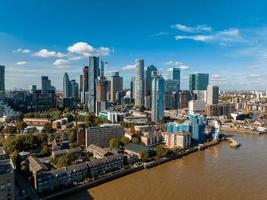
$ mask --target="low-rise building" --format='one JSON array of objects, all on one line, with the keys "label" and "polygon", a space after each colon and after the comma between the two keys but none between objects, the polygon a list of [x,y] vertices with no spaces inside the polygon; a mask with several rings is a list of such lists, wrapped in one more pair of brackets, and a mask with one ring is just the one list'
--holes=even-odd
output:
[{"label": "low-rise building", "polygon": [[53,151],[51,156],[54,158],[60,157],[61,156],[65,154],[73,154],[77,156],[80,156],[82,152],[82,151],[81,147],[75,147],[77,148],[65,149],[60,150],[56,151]]},{"label": "low-rise building", "polygon": [[61,190],[72,186],[78,183],[83,181],[87,178],[92,178],[123,168],[123,154],[117,154],[113,155],[107,157],[86,162],[73,165],[59,169],[41,173],[34,174],[34,187],[37,192],[42,193],[48,192],[52,192],[56,190]]},{"label": "low-rise building", "polygon": [[48,169],[38,158],[31,156],[27,159],[29,166],[29,171],[33,173],[34,174],[42,172],[48,171]]},{"label": "low-rise building", "polygon": [[163,138],[161,132],[162,131],[147,131],[149,132],[144,132],[142,136],[141,137],[141,142],[145,144],[146,146],[150,146],[158,144],[161,142],[162,142]]},{"label": "low-rise building", "polygon": [[27,125],[38,126],[42,126],[47,124],[51,124],[51,121],[47,118],[24,118],[23,120]]},{"label": "low-rise building", "polygon": [[14,165],[10,159],[5,159],[7,160],[0,160],[0,199],[7,200],[15,200],[15,184]]},{"label": "low-rise building", "polygon": [[165,132],[164,134],[163,132],[164,141],[167,147],[170,148],[174,149],[177,148],[181,148],[185,149],[190,147],[191,145],[191,134],[186,132],[177,132],[171,133]]},{"label": "low-rise building", "polygon": [[103,148],[93,144],[91,144],[87,147],[87,151],[93,153],[93,156],[97,158],[103,158],[108,156],[113,155],[112,153],[108,151]]},{"label": "low-rise building", "polygon": [[141,159],[142,155],[143,152],[151,150],[150,149],[150,148],[146,146],[141,144],[130,143],[124,146],[124,148],[125,153],[126,153],[130,155],[135,155],[139,158],[137,159]]},{"label": "low-rise building", "polygon": [[127,123],[143,124],[147,123],[148,119],[147,117],[142,117],[144,116],[138,117],[131,116],[129,117],[124,117],[123,121]]}]

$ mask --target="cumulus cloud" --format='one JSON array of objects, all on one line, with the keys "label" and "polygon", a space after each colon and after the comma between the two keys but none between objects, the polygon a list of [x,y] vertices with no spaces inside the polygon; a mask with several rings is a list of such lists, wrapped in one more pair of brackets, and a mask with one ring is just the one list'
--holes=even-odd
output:
[{"label": "cumulus cloud", "polygon": [[53,51],[49,51],[46,49],[42,49],[37,52],[33,54],[35,56],[44,58],[53,57],[62,58],[66,56],[66,55],[60,52]]},{"label": "cumulus cloud", "polygon": [[110,51],[110,49],[106,47],[95,48],[89,44],[85,42],[78,42],[74,44],[73,45],[68,47],[67,49],[70,53],[79,54],[86,57],[91,56],[104,56],[109,55]]},{"label": "cumulus cloud", "polygon": [[20,65],[25,65],[29,63],[25,61],[24,61],[19,61],[15,64]]},{"label": "cumulus cloud", "polygon": [[121,68],[124,70],[132,70],[136,68],[136,65],[134,64],[131,64],[127,65]]},{"label": "cumulus cloud", "polygon": [[212,27],[205,25],[189,26],[188,26],[181,24],[174,24],[176,25],[171,25],[171,27],[183,32],[193,33],[200,32],[208,32],[212,31]]},{"label": "cumulus cloud", "polygon": [[53,64],[53,65],[60,66],[66,65],[70,62],[68,60],[64,59],[57,59]]},{"label": "cumulus cloud", "polygon": [[23,49],[19,48],[15,50],[12,52],[17,53],[23,53],[28,54],[26,53],[31,53],[31,50],[29,49]]},{"label": "cumulus cloud", "polygon": [[180,68],[181,71],[189,70],[191,68],[187,65],[186,65],[179,61],[173,61],[171,60],[167,62],[164,64],[170,67],[175,67]]}]

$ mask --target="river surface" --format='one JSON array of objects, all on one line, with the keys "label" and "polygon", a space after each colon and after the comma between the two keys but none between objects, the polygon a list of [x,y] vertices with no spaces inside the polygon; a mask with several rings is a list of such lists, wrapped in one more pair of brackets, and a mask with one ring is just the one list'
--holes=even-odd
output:
[{"label": "river surface", "polygon": [[83,192],[78,193],[62,198],[65,200],[75,200],[79,199],[84,200],[92,199],[101,200],[162,200],[176,199],[183,200],[194,200],[192,199],[203,200],[267,200],[267,136],[237,135],[233,136],[243,145],[237,149],[230,148],[228,143],[224,142],[218,145],[209,148],[203,151],[193,153],[187,156],[147,170],[143,170],[138,172],[115,180],[96,187]]}]

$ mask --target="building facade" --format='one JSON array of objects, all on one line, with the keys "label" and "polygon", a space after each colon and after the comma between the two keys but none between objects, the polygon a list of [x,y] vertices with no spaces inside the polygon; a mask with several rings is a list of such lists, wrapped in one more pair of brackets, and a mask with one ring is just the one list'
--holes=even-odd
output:
[{"label": "building facade", "polygon": [[138,107],[143,107],[144,105],[144,60],[142,59],[137,59],[136,62],[136,66],[135,83],[135,106]]},{"label": "building facade", "polygon": [[155,76],[154,75],[152,82],[152,99],[151,120],[155,122],[160,122],[164,117],[165,100],[164,96],[165,92],[165,81],[163,77],[159,75]]}]

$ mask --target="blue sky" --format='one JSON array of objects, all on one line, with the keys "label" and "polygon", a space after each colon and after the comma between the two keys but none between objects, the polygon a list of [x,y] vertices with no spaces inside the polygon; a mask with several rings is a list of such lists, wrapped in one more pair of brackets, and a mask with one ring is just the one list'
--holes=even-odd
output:
[{"label": "blue sky", "polygon": [[32,84],[40,85],[40,75],[47,75],[51,78],[52,82],[58,89],[62,89],[62,80],[64,72],[68,72],[71,78],[78,80],[83,65],[88,63],[87,55],[99,55],[103,59],[108,61],[107,70],[107,76],[113,71],[119,71],[124,77],[124,85],[128,88],[130,78],[134,73],[133,63],[136,58],[144,58],[146,66],[154,63],[160,71],[164,75],[167,68],[172,66],[181,67],[182,89],[188,88],[188,73],[205,72],[210,73],[210,82],[219,86],[223,89],[267,89],[267,2],[262,0],[246,1],[237,0],[233,1],[227,0],[134,0],[52,0],[29,0],[25,1],[1,0],[0,9],[0,64],[6,65],[6,85],[7,89],[18,88],[27,88]]}]

